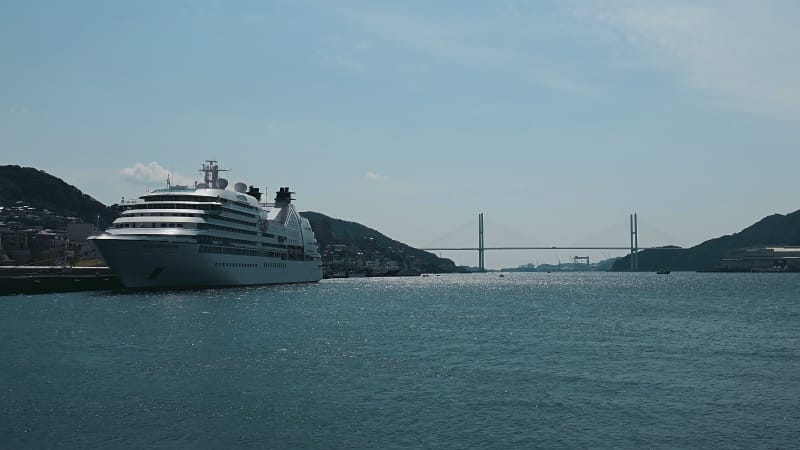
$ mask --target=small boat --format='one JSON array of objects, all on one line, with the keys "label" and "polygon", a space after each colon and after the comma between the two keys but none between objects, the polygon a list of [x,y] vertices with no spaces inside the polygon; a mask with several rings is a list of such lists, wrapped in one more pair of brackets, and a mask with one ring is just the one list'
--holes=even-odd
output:
[{"label": "small boat", "polygon": [[656,271],[657,274],[670,274],[670,270],[665,269],[661,269]]}]

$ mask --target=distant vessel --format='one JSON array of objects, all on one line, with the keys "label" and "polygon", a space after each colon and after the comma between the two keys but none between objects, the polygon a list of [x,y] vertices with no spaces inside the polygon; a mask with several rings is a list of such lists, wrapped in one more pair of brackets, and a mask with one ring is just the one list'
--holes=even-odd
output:
[{"label": "distant vessel", "polygon": [[657,274],[670,274],[670,270],[665,269],[661,269],[656,271]]},{"label": "distant vessel", "polygon": [[104,233],[90,238],[98,248],[113,272],[118,275],[124,286],[136,288],[182,288],[316,282],[322,278],[321,258],[315,236],[309,222],[295,210],[288,186],[279,188],[273,203],[262,203],[259,188],[236,182],[233,190],[229,190],[227,180],[219,177],[220,168],[216,161],[210,160],[203,164],[204,181],[192,187],[167,185],[165,189],[158,189],[141,196],[138,201],[123,202],[123,212]]}]

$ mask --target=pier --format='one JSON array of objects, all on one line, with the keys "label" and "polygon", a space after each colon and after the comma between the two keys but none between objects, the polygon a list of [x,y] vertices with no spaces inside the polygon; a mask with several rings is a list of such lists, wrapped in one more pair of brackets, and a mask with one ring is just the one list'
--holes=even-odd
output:
[{"label": "pier", "polygon": [[93,290],[106,290],[121,289],[122,285],[117,276],[112,273],[108,267],[73,267],[51,266],[0,266],[0,295],[33,294],[60,292],[69,292]]}]

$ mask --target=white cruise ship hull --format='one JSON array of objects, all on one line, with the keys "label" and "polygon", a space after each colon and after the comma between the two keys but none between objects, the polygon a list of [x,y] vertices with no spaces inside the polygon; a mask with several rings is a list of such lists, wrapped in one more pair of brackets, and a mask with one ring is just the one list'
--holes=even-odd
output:
[{"label": "white cruise ship hull", "polygon": [[302,261],[256,256],[201,252],[201,244],[186,242],[172,242],[168,240],[145,239],[111,235],[100,235],[92,239],[113,272],[118,276],[125,287],[134,288],[187,288],[237,286],[318,282],[322,277],[322,269],[319,261]]}]

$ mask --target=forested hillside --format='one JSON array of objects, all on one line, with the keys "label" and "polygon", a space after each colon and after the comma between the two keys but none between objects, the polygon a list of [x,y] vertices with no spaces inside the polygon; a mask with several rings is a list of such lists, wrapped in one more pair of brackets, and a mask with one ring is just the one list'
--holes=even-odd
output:
[{"label": "forested hillside", "polygon": [[39,210],[46,209],[60,216],[70,216],[79,218],[88,223],[96,223],[98,214],[102,224],[109,224],[117,214],[116,210],[104,205],[90,196],[81,192],[77,187],[68,184],[61,179],[35,168],[6,165],[0,167],[0,206],[14,206],[19,200]]}]

